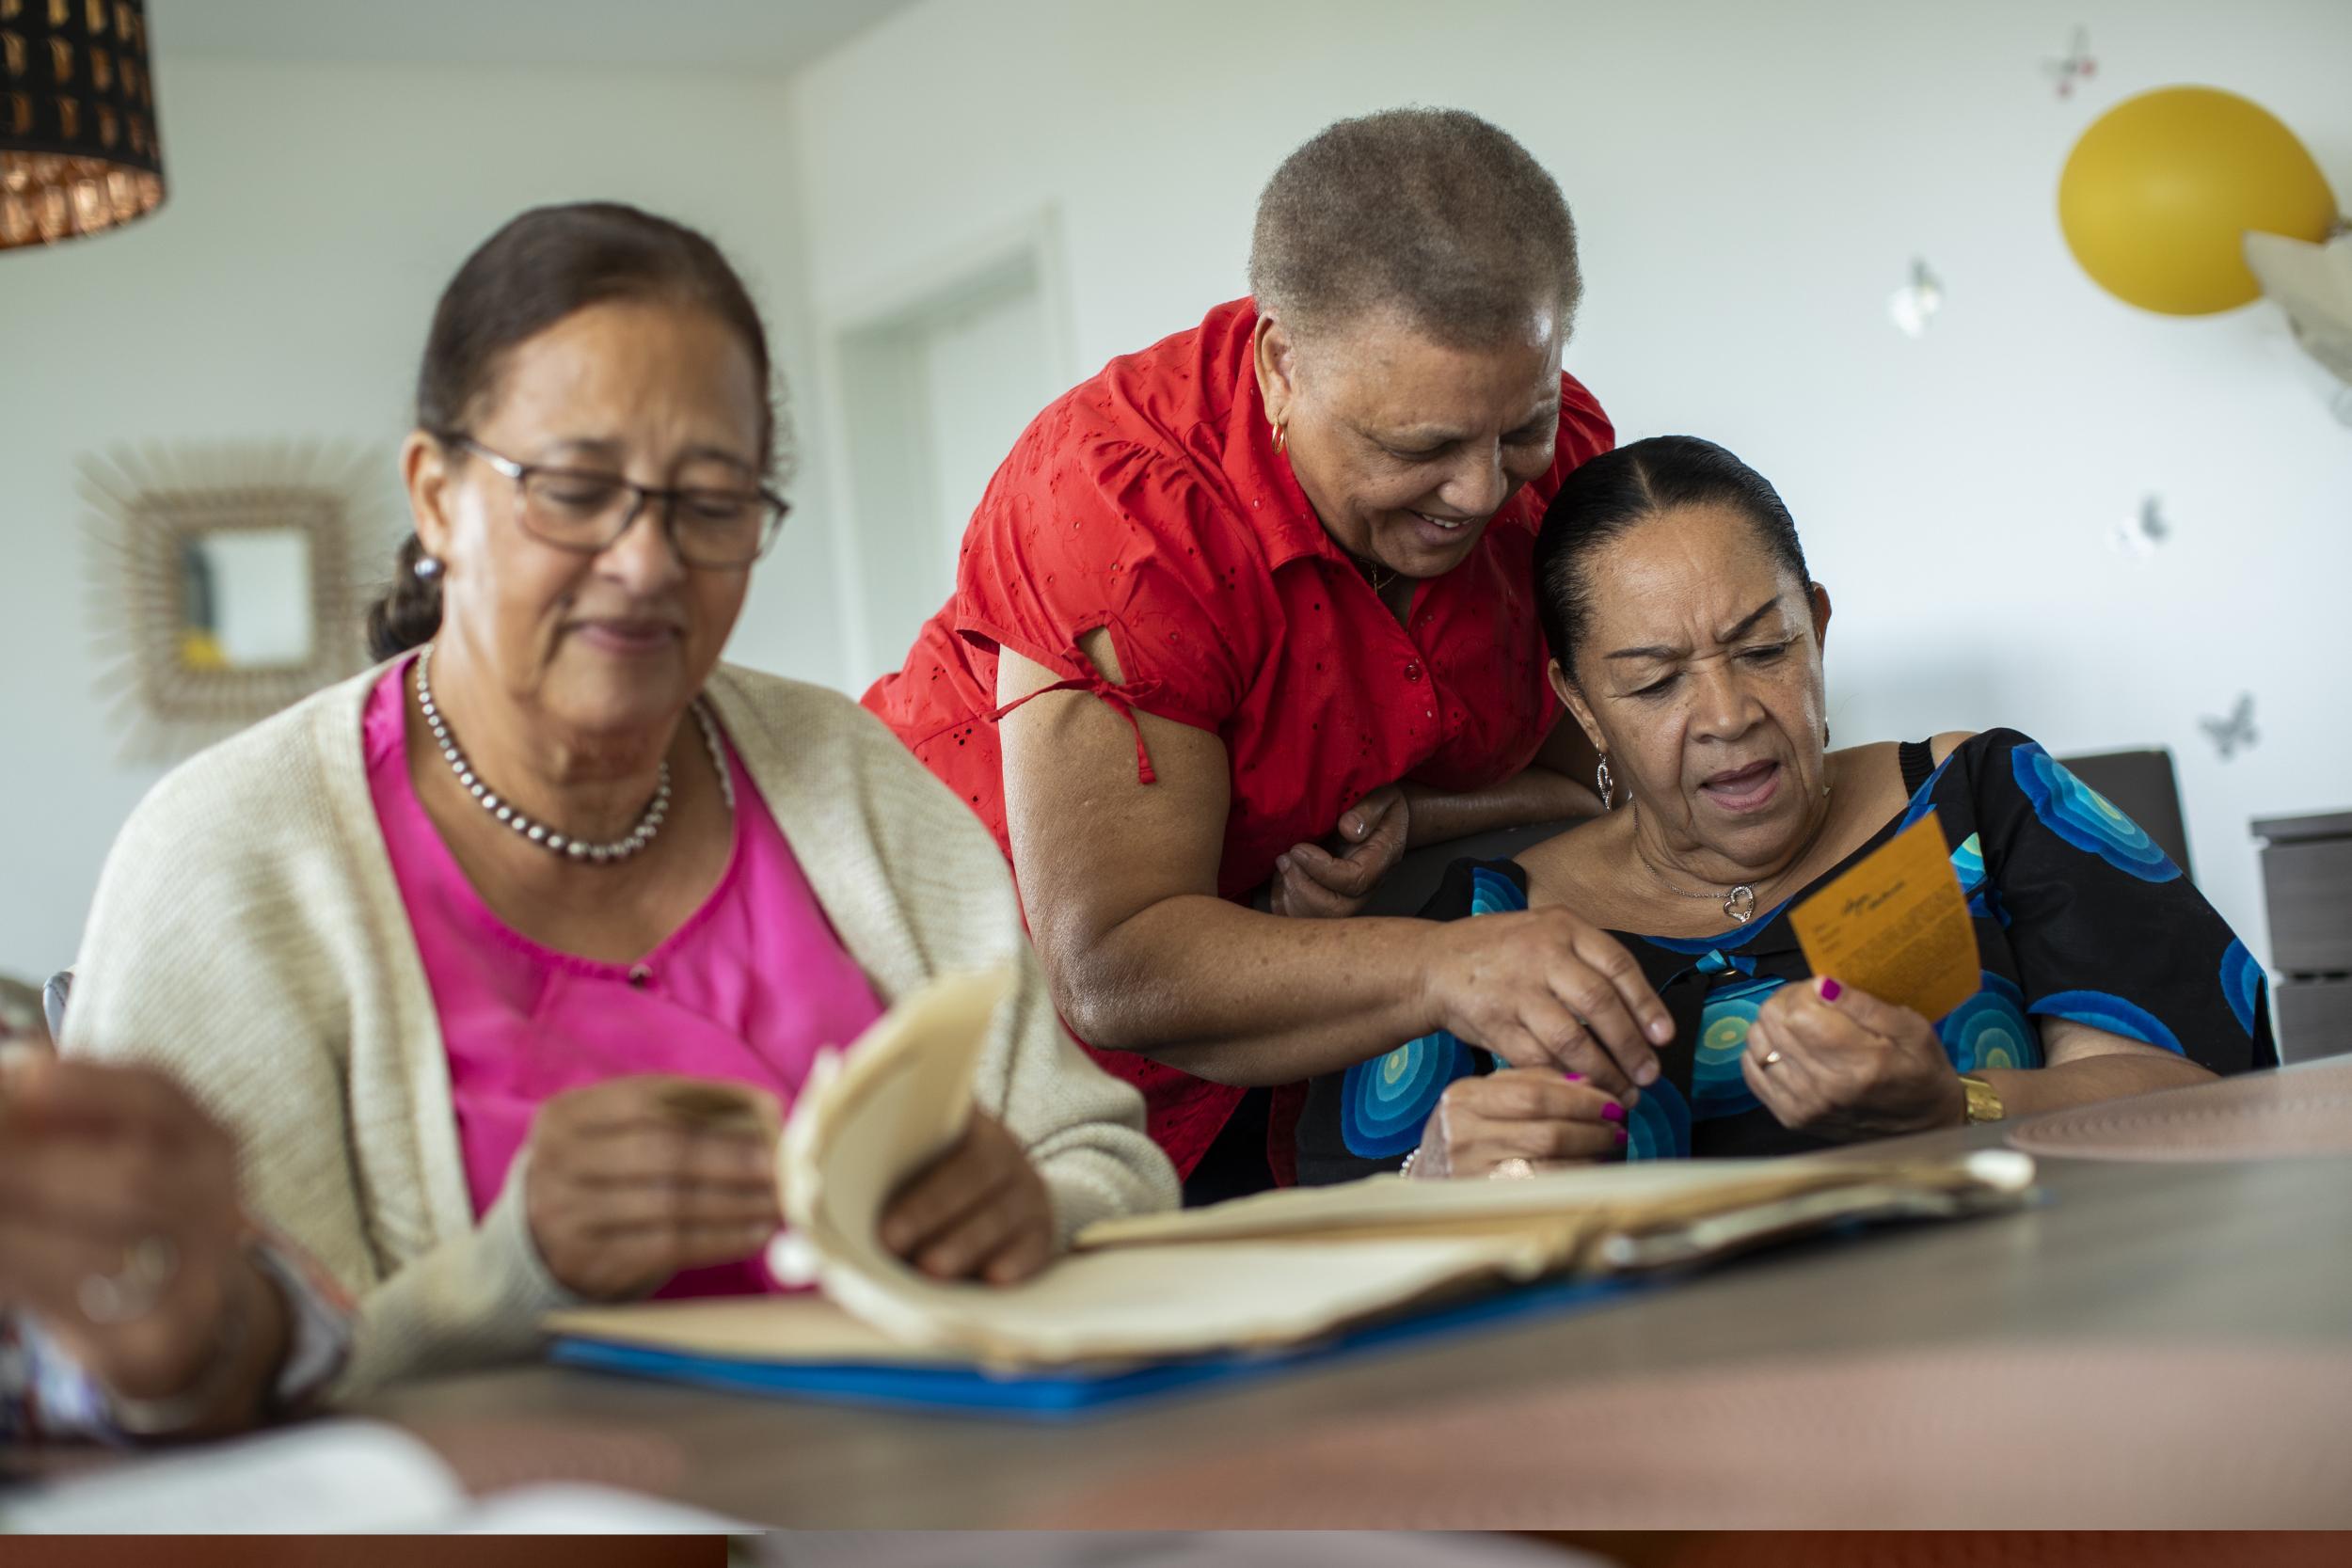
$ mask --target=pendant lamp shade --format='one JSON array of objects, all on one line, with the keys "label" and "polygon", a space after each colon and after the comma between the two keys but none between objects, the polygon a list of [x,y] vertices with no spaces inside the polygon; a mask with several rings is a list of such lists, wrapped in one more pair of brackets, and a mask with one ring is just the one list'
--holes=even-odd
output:
[{"label": "pendant lamp shade", "polygon": [[143,0],[0,0],[0,249],[45,244],[100,231],[145,214],[162,202],[165,193]]}]

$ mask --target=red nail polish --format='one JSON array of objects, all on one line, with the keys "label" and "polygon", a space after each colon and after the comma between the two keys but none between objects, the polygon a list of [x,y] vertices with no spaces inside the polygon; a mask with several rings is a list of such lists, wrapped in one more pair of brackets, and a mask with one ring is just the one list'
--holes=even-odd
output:
[{"label": "red nail polish", "polygon": [[1604,1105],[1600,1113],[1603,1119],[1614,1122],[1623,1122],[1626,1115],[1623,1105],[1613,1101]]},{"label": "red nail polish", "polygon": [[1824,1002],[1836,1003],[1845,989],[1833,977],[1823,977],[1820,987],[1820,993]]}]

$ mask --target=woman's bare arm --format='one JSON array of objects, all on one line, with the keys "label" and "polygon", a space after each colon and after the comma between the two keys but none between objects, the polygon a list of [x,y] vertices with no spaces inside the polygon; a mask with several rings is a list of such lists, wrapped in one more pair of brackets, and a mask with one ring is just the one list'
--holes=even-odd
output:
[{"label": "woman's bare arm", "polygon": [[1410,810],[1408,847],[1419,847],[1504,828],[1599,815],[1603,805],[1586,781],[1593,776],[1597,754],[1579,725],[1563,715],[1532,763],[1519,773],[1479,791],[1448,794],[1410,783],[1404,786]]},{"label": "woman's bare arm", "polygon": [[[1217,872],[1229,804],[1227,750],[1214,734],[1138,713],[1157,782],[1138,783],[1133,736],[1120,712],[1089,692],[1041,695],[1001,721],[1009,835],[1025,911],[1062,1015],[1079,1035],[1102,1049],[1138,1049],[1203,1078],[1236,1084],[1286,1083],[1343,1067],[1428,1031],[1412,921],[1294,922],[1240,908],[1217,896]],[[1008,704],[1056,682],[1059,676],[1009,650],[1000,653],[997,701]],[[1120,679],[1115,653],[1097,633],[1088,649],[1109,680]]]},{"label": "woman's bare arm", "polygon": [[[1133,736],[1120,713],[1089,692],[1051,692],[1026,704],[1001,722],[1008,821],[1015,869],[1031,931],[1064,1019],[1095,1046],[1139,1051],[1206,1079],[1235,1084],[1279,1084],[1344,1068],[1438,1027],[1455,1028],[1512,1059],[1569,1061],[1612,1091],[1656,1069],[1643,1029],[1658,1040],[1672,1027],[1629,958],[1565,915],[1494,917],[1480,943],[1462,942],[1458,928],[1403,919],[1292,921],[1242,908],[1217,896],[1217,873],[1230,801],[1227,752],[1215,735],[1138,714],[1158,782],[1138,782]],[[1057,682],[1057,674],[1008,650],[1000,655],[997,701],[1008,704]],[[1121,679],[1115,653],[1098,633],[1080,643],[1108,680]]]},{"label": "woman's bare arm", "polygon": [[2170,1052],[2072,1021],[2043,1018],[2037,1021],[2043,1044],[2044,1066],[2030,1069],[1990,1069],[1975,1074],[1985,1081],[2002,1100],[2005,1117],[2015,1117],[2106,1100],[2212,1081],[2217,1075],[2201,1065]]}]

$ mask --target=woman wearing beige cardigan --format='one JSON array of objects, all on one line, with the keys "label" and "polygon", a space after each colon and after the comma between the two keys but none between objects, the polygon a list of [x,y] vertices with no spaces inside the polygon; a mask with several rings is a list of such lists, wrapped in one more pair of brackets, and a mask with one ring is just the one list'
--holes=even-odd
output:
[{"label": "woman wearing beige cardigan", "polygon": [[[157,1063],[180,1076],[240,1137],[250,1202],[361,1298],[348,1387],[527,1351],[543,1311],[570,1302],[763,1289],[763,1245],[777,1225],[771,1128],[814,1055],[939,972],[1011,961],[1022,980],[994,1027],[971,1132],[884,1213],[881,1240],[930,1275],[1008,1283],[1034,1272],[1088,1220],[1172,1204],[1173,1172],[1143,1134],[1139,1099],[1090,1067],[1057,1026],[1000,855],[972,814],[847,697],[717,663],[784,505],[765,484],[776,448],[765,334],[739,280],[705,238],[631,209],[593,203],[529,212],[484,244],[448,288],[430,334],[403,467],[415,524],[400,585],[370,621],[382,665],[208,752],[164,781],[132,816],[107,863],[85,941],[65,1048]],[[716,1100],[749,1115],[694,1116]]]}]

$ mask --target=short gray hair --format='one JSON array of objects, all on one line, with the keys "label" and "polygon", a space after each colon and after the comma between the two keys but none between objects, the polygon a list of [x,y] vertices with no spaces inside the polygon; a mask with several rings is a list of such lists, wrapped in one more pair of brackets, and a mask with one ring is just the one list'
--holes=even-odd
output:
[{"label": "short gray hair", "polygon": [[1565,338],[1582,291],[1573,220],[1558,184],[1515,138],[1474,114],[1454,109],[1399,108],[1335,122],[1294,151],[1274,173],[1259,200],[1248,268],[1250,288],[1262,312],[1309,331],[1343,325],[1381,309],[1400,312],[1417,326],[1454,347],[1485,347],[1523,326],[1530,309],[1554,304]]}]

